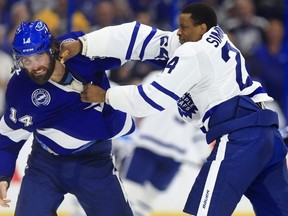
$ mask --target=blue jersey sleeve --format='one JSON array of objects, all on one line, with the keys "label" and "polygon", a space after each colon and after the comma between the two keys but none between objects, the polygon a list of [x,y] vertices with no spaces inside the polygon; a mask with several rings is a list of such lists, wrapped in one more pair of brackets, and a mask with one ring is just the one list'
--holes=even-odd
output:
[{"label": "blue jersey sleeve", "polygon": [[0,176],[3,176],[12,178],[15,170],[16,160],[18,156],[19,152],[26,141],[29,137],[31,133],[22,129],[12,128],[9,126],[9,122],[13,120],[13,110],[12,113],[7,114],[3,116],[0,122],[0,156],[1,160],[0,167]]}]

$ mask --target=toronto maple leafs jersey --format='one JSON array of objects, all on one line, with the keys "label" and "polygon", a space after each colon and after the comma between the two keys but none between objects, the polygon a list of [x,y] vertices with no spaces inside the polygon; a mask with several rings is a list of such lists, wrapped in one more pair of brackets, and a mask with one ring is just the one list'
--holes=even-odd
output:
[{"label": "toronto maple leafs jersey", "polygon": [[[255,103],[274,100],[269,97],[259,82],[253,81],[248,74],[245,65],[245,61],[241,53],[233,44],[219,26],[215,26],[205,33],[200,41],[196,42],[187,42],[181,46],[178,41],[177,31],[171,32],[166,32],[135,22],[133,22],[114,27],[105,28],[98,31],[92,32],[84,36],[85,48],[82,53],[88,56],[109,56],[121,58],[126,60],[133,59],[137,60],[158,59],[170,58],[165,69],[153,82],[137,86],[134,85],[110,88],[107,92],[105,100],[115,108],[129,113],[135,116],[141,117],[152,114],[158,111],[162,111],[173,103],[177,103],[180,115],[187,121],[195,121],[197,126],[201,128],[205,131],[207,128],[208,119],[220,103],[238,95],[248,95]],[[120,47],[122,52],[112,48],[112,46]],[[105,37],[105,39],[99,46],[99,39]]]},{"label": "toronto maple leafs jersey", "polygon": [[[124,112],[114,110],[110,105],[96,103],[94,104],[81,102],[80,97],[80,92],[75,88],[71,87],[71,81],[78,83],[79,86],[85,83],[95,83],[105,89],[110,87],[105,71],[106,70],[120,65],[120,60],[115,58],[96,58],[92,60],[81,55],[77,55],[65,63],[67,71],[66,78],[61,84],[49,80],[46,84],[40,85],[32,81],[26,74],[24,70],[20,71],[14,73],[8,84],[6,95],[7,106],[6,111],[0,122],[0,176],[12,176],[14,171],[16,159],[20,149],[31,134],[33,133],[35,139],[47,150],[57,155],[67,155],[81,150],[104,139],[110,139],[131,133],[134,129],[134,123],[132,118]],[[68,40],[73,40],[84,34],[80,32],[74,32],[66,35],[60,38],[61,41]],[[111,145],[99,145],[99,153],[107,152],[111,152]]]},{"label": "toronto maple leafs jersey", "polygon": [[[190,124],[182,120],[178,112],[176,102],[172,106],[159,113],[154,114],[140,119],[140,123],[137,125],[137,129],[131,136],[137,147],[141,147],[149,150],[153,152],[158,155],[166,157],[172,158],[177,161],[182,162],[186,159],[196,164],[202,162],[207,154],[204,154],[204,151],[208,153],[209,149],[207,145],[202,144],[206,142],[204,134],[197,128],[196,128],[194,124]],[[158,71],[153,71],[148,74],[143,81],[143,83],[149,82],[155,78],[160,72]]]}]

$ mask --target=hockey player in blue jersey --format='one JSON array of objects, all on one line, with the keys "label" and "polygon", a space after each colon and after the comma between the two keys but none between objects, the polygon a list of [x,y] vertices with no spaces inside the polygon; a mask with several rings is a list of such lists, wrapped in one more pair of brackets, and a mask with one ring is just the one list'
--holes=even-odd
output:
[{"label": "hockey player in blue jersey", "polygon": [[63,66],[57,58],[59,51],[59,44],[74,40],[85,33],[79,32],[74,32],[63,36],[56,40],[52,36],[46,24],[40,20],[34,22],[22,23],[16,31],[14,40],[12,44],[15,58],[15,71],[9,82],[6,93],[7,106],[5,114],[0,122],[0,206],[9,207],[10,200],[7,196],[8,187],[14,172],[16,159],[21,148],[28,138],[33,135],[32,151],[28,159],[27,165],[16,207],[15,216],[47,216],[56,215],[57,209],[63,200],[66,193],[74,194],[88,216],[109,216],[113,215],[132,216],[132,212],[118,177],[118,173],[114,166],[111,153],[111,139],[131,133],[135,128],[133,120],[130,116],[123,112],[114,110],[111,106],[103,103],[88,103],[80,101],[80,93],[85,83],[94,83],[105,89],[111,87],[104,70],[121,65],[121,60],[114,58],[98,58],[92,59],[79,55],[69,60]]},{"label": "hockey player in blue jersey", "polygon": [[[238,203],[243,195],[247,196],[253,206],[256,215],[265,216],[288,216],[288,178],[286,160],[287,149],[278,130],[278,118],[276,113],[264,107],[264,102],[272,100],[259,83],[252,80],[245,68],[245,61],[241,53],[233,44],[217,23],[217,18],[214,10],[202,3],[195,3],[185,7],[182,11],[179,18],[179,29],[173,32],[164,32],[136,22],[106,28],[87,34],[75,42],[62,47],[61,55],[65,60],[79,52],[87,56],[109,56],[137,60],[170,58],[162,74],[148,84],[112,87],[106,91],[94,85],[86,85],[81,95],[82,101],[105,102],[115,108],[140,117],[149,115],[167,108],[173,103],[177,103],[180,114],[185,120],[195,122],[206,134],[207,144],[216,141],[215,146],[203,166],[191,190],[185,206],[184,211],[192,215],[225,216],[231,216]],[[117,44],[119,51],[111,48]]]}]

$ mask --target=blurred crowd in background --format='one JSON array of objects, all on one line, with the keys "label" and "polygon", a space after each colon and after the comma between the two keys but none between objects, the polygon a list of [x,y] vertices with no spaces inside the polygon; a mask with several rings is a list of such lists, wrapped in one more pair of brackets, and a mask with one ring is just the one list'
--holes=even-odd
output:
[{"label": "blurred crowd in background", "polygon": [[[142,23],[162,29],[171,31],[177,29],[178,15],[185,4],[200,1],[194,0],[20,0],[0,0],[0,117],[3,113],[5,108],[4,93],[10,76],[13,63],[11,44],[13,40],[16,29],[21,22],[40,19],[47,23],[54,37],[64,34],[69,31],[82,31],[86,33],[108,26],[120,24],[137,20]],[[279,113],[280,128],[286,128],[288,117],[288,88],[286,83],[288,79],[288,68],[288,43],[285,39],[285,0],[201,0],[214,8],[218,17],[218,22],[234,43],[241,51],[246,59],[246,66],[251,76],[262,83],[269,95],[273,97],[276,103],[268,105]],[[142,82],[149,73],[160,69],[154,65],[138,62],[129,62],[119,68],[108,71],[110,80],[117,84],[136,84]],[[192,136],[191,143],[206,142],[203,134],[199,135],[191,129]],[[202,158],[197,158],[197,154],[204,156],[208,153],[197,146],[192,149],[194,153],[193,159],[202,162]],[[124,140],[126,147],[128,142],[126,137],[117,141],[124,158],[129,151],[120,144]],[[154,125],[158,118],[146,118],[146,125],[153,130],[147,122]],[[174,118],[176,116],[167,114],[166,120]],[[141,127],[145,133],[145,120]],[[151,195],[148,190],[144,188],[148,195]],[[175,140],[175,146],[180,146]],[[144,142],[138,139],[138,143]],[[179,140],[176,133],[175,138]],[[139,198],[135,197],[134,201]]]},{"label": "blurred crowd in background", "polygon": [[[4,99],[3,93],[10,75],[11,68],[13,63],[12,59],[11,42],[13,40],[15,31],[20,22],[40,19],[46,22],[55,38],[69,31],[78,31],[89,32],[106,26],[119,24],[136,20],[142,23],[158,27],[163,30],[175,30],[177,27],[177,15],[185,4],[198,1],[188,0],[72,0],[0,0],[0,111],[0,115],[3,113]],[[254,79],[260,80],[268,92],[277,102],[287,119],[287,113],[285,87],[285,65],[288,62],[287,45],[284,41],[284,34],[285,0],[202,0],[213,7],[217,13],[219,25],[227,32],[235,44],[246,57],[248,70]],[[141,63],[131,62],[116,70],[110,72],[110,79],[119,84],[139,83],[149,72],[158,69],[150,65]]]}]

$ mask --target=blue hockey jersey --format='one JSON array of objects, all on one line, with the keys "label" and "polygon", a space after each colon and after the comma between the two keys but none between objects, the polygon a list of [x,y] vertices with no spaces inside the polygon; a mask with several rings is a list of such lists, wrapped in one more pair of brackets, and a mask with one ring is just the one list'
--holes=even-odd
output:
[{"label": "blue hockey jersey", "polygon": [[[46,149],[58,155],[65,155],[82,150],[100,140],[116,138],[130,133],[134,131],[135,126],[132,118],[127,114],[117,110],[106,104],[100,103],[95,104],[81,102],[80,97],[80,92],[68,86],[62,85],[51,80],[43,85],[40,85],[32,81],[26,74],[24,70],[14,73],[7,86],[6,97],[7,104],[6,111],[0,122],[0,176],[5,176],[12,177],[15,169],[16,160],[20,150],[23,145],[33,132],[34,138]],[[92,59],[80,55],[79,54],[65,63],[69,76],[80,84],[93,83],[107,90],[110,86],[106,75],[105,70],[120,66],[121,60],[114,58],[98,58]],[[74,40],[84,34],[81,32],[72,32],[58,39],[61,41],[68,40]],[[99,144],[99,153],[111,151],[111,145],[103,146]]]}]

